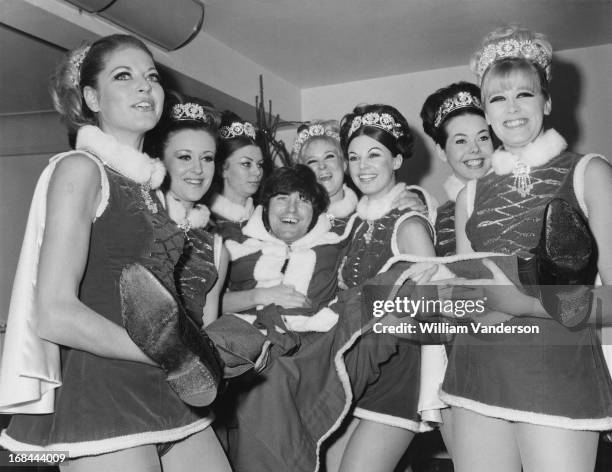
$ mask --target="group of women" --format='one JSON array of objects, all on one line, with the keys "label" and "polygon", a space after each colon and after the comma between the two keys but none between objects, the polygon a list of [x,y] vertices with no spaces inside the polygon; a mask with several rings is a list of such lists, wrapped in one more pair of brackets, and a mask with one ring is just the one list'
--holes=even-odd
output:
[{"label": "group of women", "polygon": [[[230,112],[220,113],[203,100],[163,92],[151,53],[138,39],[122,35],[108,36],[71,52],[59,67],[52,88],[55,106],[76,138],[75,150],[53,157],[37,186],[15,283],[0,377],[2,409],[14,415],[0,442],[8,450],[70,451],[70,470],[193,470],[286,470],[393,471],[415,435],[439,425],[457,471],[593,471],[599,431],[612,430],[612,381],[592,321],[598,304],[590,290],[597,270],[604,285],[612,279],[612,254],[607,243],[612,201],[612,168],[601,156],[572,154],[559,134],[543,125],[552,107],[548,89],[552,51],[546,37],[510,26],[490,33],[470,62],[481,87],[461,81],[429,95],[421,112],[424,130],[434,140],[437,155],[449,164],[452,174],[444,186],[450,200],[437,208],[424,190],[397,182],[396,172],[411,155],[413,134],[403,115],[391,105],[360,105],[338,121],[317,121],[300,128],[293,148],[294,166],[276,169],[264,178],[264,160],[253,125]],[[482,285],[488,309],[479,322],[537,326],[540,333],[529,337],[457,335],[441,349],[447,363],[426,364],[423,338],[374,333],[369,300],[394,298],[396,282],[409,297],[422,285]],[[423,385],[436,378],[433,403],[442,411],[436,423],[424,414]],[[484,277],[471,281],[462,276],[462,261],[477,262]],[[376,321],[392,325],[399,319],[391,314]],[[215,421],[214,412],[221,404],[226,413]],[[583,251],[567,250],[579,239]]]}]

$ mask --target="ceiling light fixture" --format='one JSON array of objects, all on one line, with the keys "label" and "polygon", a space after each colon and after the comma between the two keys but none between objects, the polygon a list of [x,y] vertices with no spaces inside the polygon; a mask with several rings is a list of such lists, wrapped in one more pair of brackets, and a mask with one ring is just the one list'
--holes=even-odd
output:
[{"label": "ceiling light fixture", "polygon": [[189,43],[199,32],[203,26],[205,8],[203,3],[199,0],[64,0],[80,9],[99,16],[155,44],[168,51],[179,49]]}]

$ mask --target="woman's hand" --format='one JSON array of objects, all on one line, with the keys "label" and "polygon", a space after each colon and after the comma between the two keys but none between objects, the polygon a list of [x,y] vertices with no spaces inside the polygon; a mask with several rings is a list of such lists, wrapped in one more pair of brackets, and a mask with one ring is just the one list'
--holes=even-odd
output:
[{"label": "woman's hand", "polygon": [[422,213],[427,213],[427,207],[419,197],[417,193],[404,189],[404,191],[395,198],[392,203],[392,207],[401,211],[408,209]]},{"label": "woman's hand", "polygon": [[549,317],[544,311],[538,300],[522,293],[497,265],[489,259],[482,259],[483,265],[492,272],[492,278],[482,279],[455,278],[444,281],[442,285],[450,286],[454,288],[440,293],[446,293],[449,299],[457,300],[480,299],[484,301],[488,310],[516,316],[542,316]]},{"label": "woman's hand", "polygon": [[288,285],[281,284],[268,288],[260,287],[248,290],[238,291],[227,291],[223,296],[223,313],[238,313],[255,308],[272,304],[276,304],[284,308],[308,308],[312,306],[311,301],[303,294],[297,291],[294,286]]},{"label": "woman's hand", "polygon": [[290,285],[281,284],[276,286],[267,288],[257,288],[255,297],[256,305],[264,305],[275,304],[285,308],[308,308],[312,306],[311,301],[303,294],[297,291],[294,286]]}]

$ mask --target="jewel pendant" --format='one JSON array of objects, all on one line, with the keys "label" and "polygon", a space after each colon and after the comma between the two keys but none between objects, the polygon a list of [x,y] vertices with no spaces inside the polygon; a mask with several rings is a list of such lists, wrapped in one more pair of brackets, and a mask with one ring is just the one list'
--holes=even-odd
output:
[{"label": "jewel pendant", "polygon": [[517,162],[513,170],[514,182],[511,188],[519,193],[520,197],[524,197],[528,196],[533,188],[533,184],[531,180],[530,173],[530,166],[521,162]]},{"label": "jewel pendant", "polygon": [[157,204],[153,200],[150,193],[150,186],[147,182],[146,184],[141,184],[140,187],[141,194],[143,198],[145,204],[149,211],[155,215],[158,211]]}]

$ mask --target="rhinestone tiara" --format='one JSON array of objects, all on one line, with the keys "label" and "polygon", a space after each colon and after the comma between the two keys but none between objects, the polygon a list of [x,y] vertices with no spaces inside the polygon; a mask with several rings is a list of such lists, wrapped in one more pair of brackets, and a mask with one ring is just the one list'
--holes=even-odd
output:
[{"label": "rhinestone tiara", "polygon": [[204,109],[202,105],[191,102],[187,102],[185,103],[172,105],[171,114],[171,118],[175,121],[199,121],[206,124],[211,124],[213,121],[211,116]]},{"label": "rhinestone tiara", "polygon": [[313,124],[299,132],[294,142],[293,147],[293,152],[298,155],[302,147],[309,139],[316,137],[326,136],[338,141],[341,139],[338,133],[328,128],[321,124]]},{"label": "rhinestone tiara", "polygon": [[396,139],[404,135],[401,129],[401,125],[395,121],[391,114],[385,113],[380,114],[375,112],[370,112],[363,115],[358,115],[354,117],[347,137],[350,138],[357,130],[363,126],[370,126],[379,128],[393,135]]},{"label": "rhinestone tiara", "polygon": [[249,137],[254,140],[256,139],[256,134],[255,127],[251,123],[247,122],[233,122],[228,126],[222,126],[220,129],[220,138],[224,140],[232,139],[242,135]]},{"label": "rhinestone tiara", "polygon": [[89,52],[91,47],[90,45],[86,45],[88,46],[83,46],[75,50],[69,60],[70,69],[69,72],[69,79],[72,86],[76,88],[80,87],[81,71],[81,67],[85,58]]},{"label": "rhinestone tiara", "polygon": [[459,91],[459,92],[443,101],[436,113],[434,123],[434,127],[437,129],[448,114],[454,111],[465,108],[472,108],[482,110],[482,105],[479,98],[466,91]]},{"label": "rhinestone tiara", "polygon": [[481,81],[485,72],[495,61],[506,58],[523,58],[533,62],[543,69],[546,73],[547,78],[550,78],[549,69],[552,59],[551,53],[540,44],[531,40],[504,39],[488,45],[482,49],[477,63],[475,73]]}]

